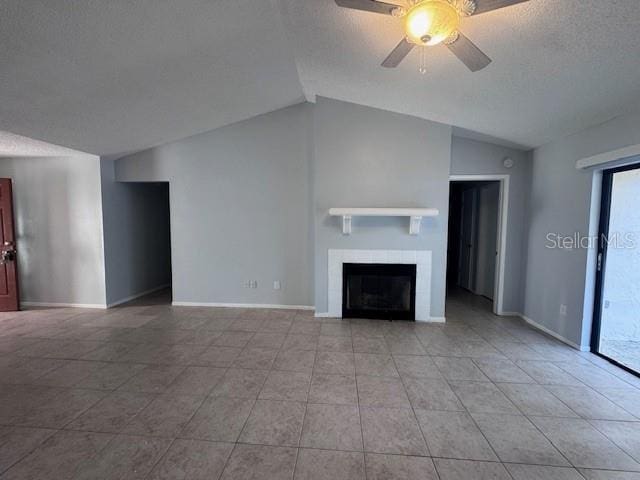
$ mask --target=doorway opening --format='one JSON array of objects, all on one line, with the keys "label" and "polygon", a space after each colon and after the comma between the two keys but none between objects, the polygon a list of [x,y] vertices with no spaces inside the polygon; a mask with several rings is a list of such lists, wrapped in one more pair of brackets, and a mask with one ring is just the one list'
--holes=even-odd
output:
[{"label": "doorway opening", "polygon": [[592,351],[631,372],[640,376],[640,164],[636,164],[604,170],[602,174],[602,190],[598,244],[595,302],[591,344]]},{"label": "doorway opening", "polygon": [[502,314],[502,300],[504,265],[504,248],[505,242],[508,177],[464,176],[466,177],[452,177],[450,187],[447,260],[447,300],[473,306],[473,308],[489,313]]},{"label": "doorway opening", "polygon": [[[111,202],[106,202],[105,227],[105,261],[107,286],[107,303],[109,307],[134,303],[140,305],[167,305],[172,303],[172,261],[170,211],[170,190],[168,182],[123,182],[115,184],[118,189]],[[118,208],[111,208],[115,204]]]}]

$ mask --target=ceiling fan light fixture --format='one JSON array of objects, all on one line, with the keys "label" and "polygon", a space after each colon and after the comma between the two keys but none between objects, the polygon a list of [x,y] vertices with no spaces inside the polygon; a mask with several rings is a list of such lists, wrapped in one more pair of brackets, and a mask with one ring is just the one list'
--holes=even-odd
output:
[{"label": "ceiling fan light fixture", "polygon": [[406,14],[405,27],[406,34],[409,41],[417,45],[424,46],[433,46],[439,44],[456,32],[460,24],[460,16],[458,10],[446,0],[424,0],[415,4]]},{"label": "ceiling fan light fixture", "polygon": [[446,45],[451,45],[457,41],[460,37],[460,35],[458,31],[454,31],[450,36],[446,38],[443,42]]},{"label": "ceiling fan light fixture", "polygon": [[477,6],[476,0],[448,0],[451,5],[457,9],[461,16],[466,17],[473,15],[476,12]]}]

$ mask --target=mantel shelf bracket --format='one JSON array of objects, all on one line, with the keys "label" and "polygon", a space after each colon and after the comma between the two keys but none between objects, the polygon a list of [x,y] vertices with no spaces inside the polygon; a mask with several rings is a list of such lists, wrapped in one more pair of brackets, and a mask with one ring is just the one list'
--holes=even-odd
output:
[{"label": "mantel shelf bracket", "polygon": [[423,217],[421,216],[411,216],[410,219],[410,224],[409,231],[410,235],[418,235],[420,232],[421,222]]},{"label": "mantel shelf bracket", "polygon": [[350,235],[352,232],[352,216],[350,215],[343,215],[342,218],[343,226],[342,224],[343,230],[343,234],[346,235]]},{"label": "mantel shelf bracket", "polygon": [[352,220],[353,216],[368,216],[391,217],[409,217],[409,235],[418,235],[420,232],[421,224],[423,217],[434,217],[439,215],[439,210],[432,208],[331,208],[328,213],[332,216],[342,216],[342,230],[344,235],[350,235],[352,232]]}]

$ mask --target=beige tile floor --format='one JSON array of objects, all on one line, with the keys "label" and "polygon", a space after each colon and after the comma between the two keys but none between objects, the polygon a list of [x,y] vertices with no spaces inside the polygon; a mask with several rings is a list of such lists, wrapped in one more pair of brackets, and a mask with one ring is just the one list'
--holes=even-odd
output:
[{"label": "beige tile floor", "polygon": [[616,360],[621,364],[635,371],[640,371],[640,341],[618,340],[609,340],[605,338],[601,338],[600,349],[601,352],[608,357]]},{"label": "beige tile floor", "polygon": [[361,320],[314,319],[311,312],[169,307],[158,297],[107,311],[67,309],[34,310],[0,316],[0,479],[233,479],[502,480],[640,480],[640,380],[590,354],[574,350],[528,327],[519,319],[493,317],[483,301],[457,296],[447,304],[447,325]]}]

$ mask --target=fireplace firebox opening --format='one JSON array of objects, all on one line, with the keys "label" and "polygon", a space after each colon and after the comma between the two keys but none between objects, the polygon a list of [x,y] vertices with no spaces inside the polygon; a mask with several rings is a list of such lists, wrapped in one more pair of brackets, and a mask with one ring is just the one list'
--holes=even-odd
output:
[{"label": "fireplace firebox opening", "polygon": [[416,264],[371,264],[343,263],[343,285],[342,314],[343,318],[362,318],[396,320],[415,320],[416,274]]}]

